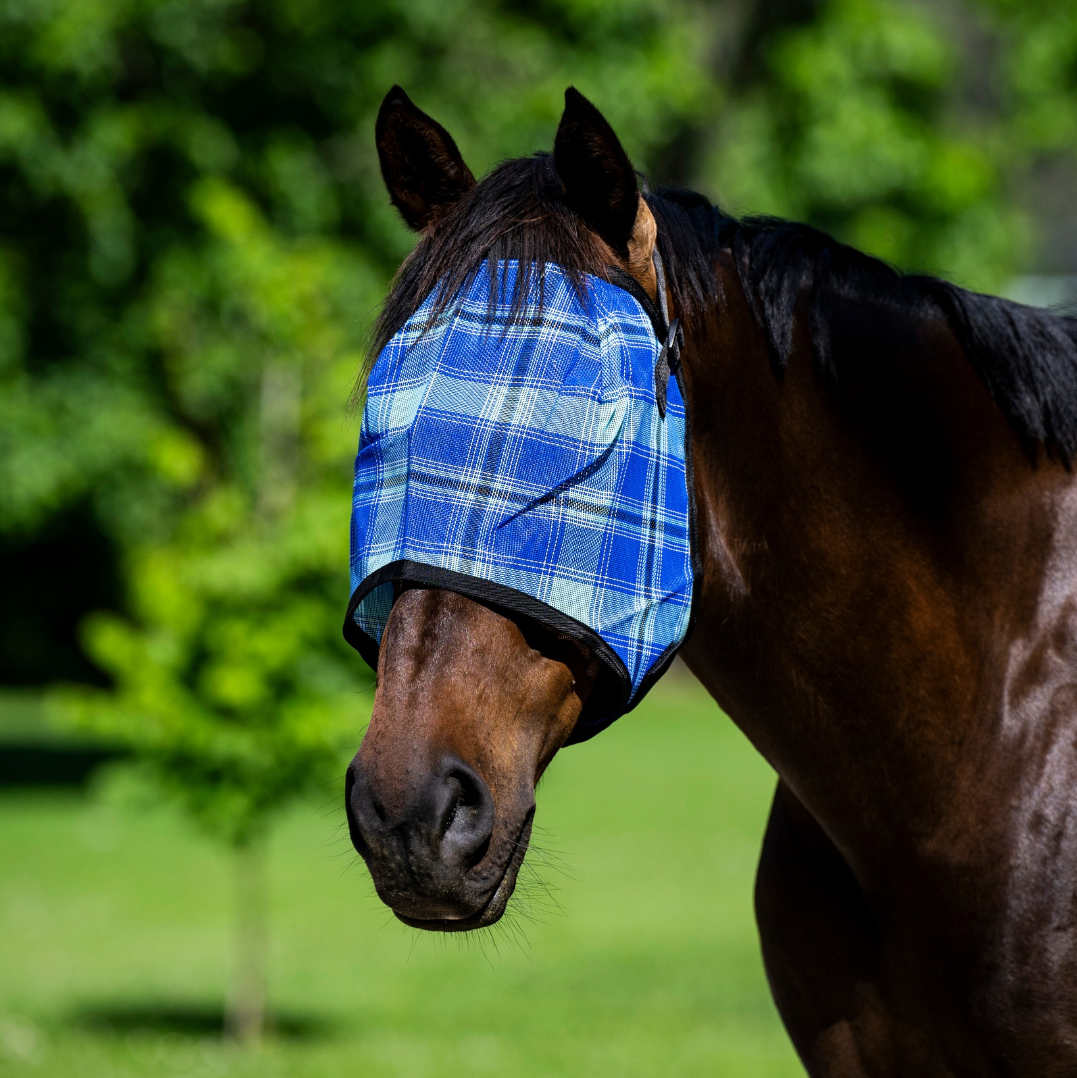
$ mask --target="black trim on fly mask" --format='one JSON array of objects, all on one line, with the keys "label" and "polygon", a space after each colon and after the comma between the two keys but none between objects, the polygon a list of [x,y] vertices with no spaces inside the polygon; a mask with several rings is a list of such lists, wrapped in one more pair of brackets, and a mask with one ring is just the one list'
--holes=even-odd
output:
[{"label": "black trim on fly mask", "polygon": [[[377,670],[380,644],[359,627],[353,616],[359,603],[377,588],[388,583],[402,582],[452,591],[479,602],[512,618],[526,617],[581,644],[599,661],[596,681],[572,732],[564,744],[574,744],[589,739],[610,725],[627,710],[631,701],[632,680],[623,661],[604,639],[589,626],[517,589],[478,577],[404,559],[386,564],[366,578],[351,596],[343,628],[344,638],[361,656],[373,670]],[[674,647],[666,660],[664,654],[655,665],[664,672],[676,651]]]},{"label": "black trim on fly mask", "polygon": [[607,275],[609,282],[631,294],[641,305],[648,315],[657,338],[662,344],[655,368],[655,397],[660,416],[664,420],[667,410],[668,384],[671,373],[676,373],[679,366],[684,339],[683,331],[677,318],[669,319],[668,301],[666,291],[666,278],[663,261],[656,245],[653,252],[653,261],[656,272],[658,307],[635,278],[618,266],[608,266]]}]

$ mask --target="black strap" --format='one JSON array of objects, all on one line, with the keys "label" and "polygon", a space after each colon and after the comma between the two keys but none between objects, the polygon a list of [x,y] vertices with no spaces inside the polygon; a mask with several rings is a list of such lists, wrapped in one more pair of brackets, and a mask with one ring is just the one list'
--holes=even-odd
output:
[{"label": "black strap", "polygon": [[678,370],[684,335],[678,319],[669,320],[666,278],[663,261],[656,244],[652,255],[656,274],[658,306],[651,298],[635,278],[618,266],[607,266],[607,276],[610,282],[630,293],[641,304],[648,315],[657,338],[662,344],[655,368],[655,395],[660,417],[664,420],[667,409],[669,377]]},{"label": "black strap", "polygon": [[655,386],[656,402],[660,416],[664,420],[667,410],[668,384],[671,373],[675,373],[679,367],[681,352],[683,345],[683,331],[677,318],[669,319],[666,279],[663,260],[656,244],[653,255],[656,274],[658,300],[661,312],[664,331],[662,346],[655,367]]},{"label": "black strap", "polygon": [[670,324],[666,338],[663,343],[655,367],[655,388],[656,402],[661,419],[665,419],[668,397],[668,384],[671,373],[675,373],[679,366],[681,350],[683,345],[683,333],[678,319],[674,318]]}]

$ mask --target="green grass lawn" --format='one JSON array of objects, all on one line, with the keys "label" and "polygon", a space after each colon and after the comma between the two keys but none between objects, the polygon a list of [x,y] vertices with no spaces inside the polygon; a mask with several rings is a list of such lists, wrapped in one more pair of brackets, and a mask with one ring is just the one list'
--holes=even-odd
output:
[{"label": "green grass lawn", "polygon": [[[256,1053],[244,1052],[199,1029],[199,1014],[219,1011],[228,972],[230,879],[227,859],[169,812],[122,809],[100,798],[26,792],[0,793],[0,1074],[67,1077],[196,1075],[413,1077],[443,1075],[552,1078],[556,1076],[793,1076],[802,1074],[768,996],[751,911],[752,878],[774,778],[767,767],[694,682],[666,679],[638,710],[586,745],[565,750],[540,786],[536,842],[568,865],[567,873],[544,869],[561,908],[484,939],[421,936],[395,922],[379,903],[347,840],[337,802],[292,813],[277,830],[272,845],[271,1004],[285,1030]],[[161,1027],[153,1012],[171,1012],[189,1019]]]}]

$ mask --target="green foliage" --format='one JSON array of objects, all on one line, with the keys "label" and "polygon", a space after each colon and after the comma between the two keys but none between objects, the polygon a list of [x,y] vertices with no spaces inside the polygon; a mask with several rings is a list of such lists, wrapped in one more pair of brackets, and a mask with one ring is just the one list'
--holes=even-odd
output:
[{"label": "green foliage", "polygon": [[[350,274],[341,325],[355,342],[410,241],[381,191],[370,133],[379,100],[393,80],[406,83],[418,101],[439,112],[477,168],[550,141],[564,85],[572,81],[605,100],[643,162],[669,120],[693,107],[704,88],[699,66],[682,62],[693,46],[684,19],[667,20],[657,0],[624,0],[616,4],[550,2],[525,11],[513,4],[352,0],[133,0],[99,3],[87,0],[3,1],[0,17],[0,528],[33,527],[61,505],[88,493],[95,498],[111,532],[141,534],[175,507],[171,446],[198,441],[210,455],[242,425],[243,391],[258,379],[257,362],[226,375],[227,359],[218,355],[194,398],[189,367],[207,353],[172,339],[170,355],[162,351],[160,321],[179,316],[160,307],[183,290],[187,274],[203,285],[217,259],[206,182],[227,181],[261,213],[269,236],[292,239],[317,236],[367,272]],[[341,463],[351,450],[351,437],[336,438]]]},{"label": "green foliage", "polygon": [[997,288],[1012,273],[1024,254],[1021,221],[1008,201],[997,137],[980,119],[961,116],[962,60],[950,28],[924,6],[885,0],[825,0],[812,21],[765,31],[756,48],[757,70],[724,118],[707,165],[732,207],[805,220],[862,249],[907,268],[936,273],[972,287]]},{"label": "green foliage", "polygon": [[1012,135],[1021,149],[1039,153],[1063,152],[1072,154],[1077,145],[1077,4],[1072,0],[981,0],[984,7],[993,14],[1009,45],[1002,70],[1002,89],[1011,120]]},{"label": "green foliage", "polygon": [[[346,502],[339,447],[341,392],[358,360],[347,326],[346,300],[366,285],[363,264],[350,252],[320,238],[287,239],[271,230],[253,203],[224,179],[206,179],[191,192],[194,211],[205,224],[205,240],[198,250],[177,246],[160,261],[142,315],[180,409],[204,428],[218,433],[210,447],[187,428],[167,429],[147,447],[156,471],[183,499],[167,534],[128,547],[130,618],[100,614],[85,627],[89,652],[115,680],[116,691],[71,698],[84,723],[102,735],[130,743],[206,828],[236,844],[246,842],[289,800],[340,768],[341,747],[356,741],[356,692],[371,680],[340,637],[341,577],[348,550],[339,507]],[[147,519],[148,535],[162,531]]]}]

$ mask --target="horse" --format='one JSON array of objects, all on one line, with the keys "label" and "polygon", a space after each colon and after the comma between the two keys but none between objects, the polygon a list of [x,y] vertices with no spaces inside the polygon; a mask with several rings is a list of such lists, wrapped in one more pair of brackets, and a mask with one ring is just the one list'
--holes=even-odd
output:
[{"label": "horse", "polygon": [[[779,776],[756,874],[755,906],[764,966],[778,1011],[807,1072],[816,1077],[1077,1075],[1077,489],[1070,466],[1077,444],[1077,319],[964,290],[940,279],[902,273],[805,225],[769,218],[733,218],[690,190],[644,186],[610,125],[592,103],[570,87],[552,151],[502,163],[477,183],[449,133],[394,86],[379,111],[375,140],[389,197],[420,240],[396,278],[375,333],[375,354],[435,288],[450,294],[482,260],[509,258],[607,279],[613,266],[678,317],[685,336],[680,365],[690,426],[699,572],[683,661]],[[405,924],[442,933],[492,925],[504,912],[526,851],[535,809],[534,786],[603,685],[589,649],[520,615],[445,587],[399,582],[378,653],[373,717],[345,779],[349,830],[382,899]]]}]

